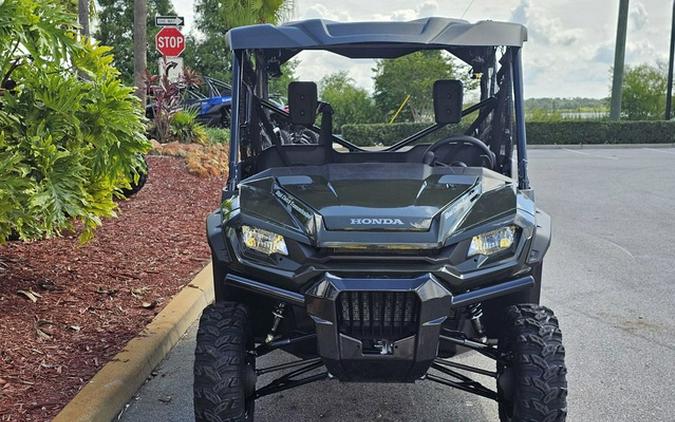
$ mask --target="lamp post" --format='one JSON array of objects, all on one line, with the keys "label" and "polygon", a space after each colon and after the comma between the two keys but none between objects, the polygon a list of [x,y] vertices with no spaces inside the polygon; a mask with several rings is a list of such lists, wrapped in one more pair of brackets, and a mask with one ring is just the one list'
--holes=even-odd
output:
[{"label": "lamp post", "polygon": [[620,0],[619,16],[615,50],[615,59],[614,63],[610,118],[612,120],[619,120],[621,113],[622,87],[623,82],[625,55],[629,0]]},{"label": "lamp post", "polygon": [[673,4],[673,8],[671,30],[671,36],[669,62],[667,89],[666,106],[665,118],[668,122],[672,117],[672,105],[673,83],[673,70],[675,59],[675,0],[674,0]]}]

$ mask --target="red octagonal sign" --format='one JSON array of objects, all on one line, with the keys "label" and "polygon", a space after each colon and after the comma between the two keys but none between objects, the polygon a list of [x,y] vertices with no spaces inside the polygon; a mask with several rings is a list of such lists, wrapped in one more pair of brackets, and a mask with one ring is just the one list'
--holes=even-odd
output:
[{"label": "red octagonal sign", "polygon": [[155,38],[156,49],[164,56],[169,57],[177,57],[181,55],[185,48],[185,38],[181,32],[175,27],[163,27],[157,34]]}]

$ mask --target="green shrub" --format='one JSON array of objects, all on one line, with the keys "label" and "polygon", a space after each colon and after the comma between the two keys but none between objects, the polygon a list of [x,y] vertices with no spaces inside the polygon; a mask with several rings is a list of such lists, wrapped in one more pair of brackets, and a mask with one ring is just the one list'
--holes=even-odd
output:
[{"label": "green shrub", "polygon": [[197,115],[196,111],[190,110],[177,111],[172,117],[171,115],[170,126],[170,132],[172,137],[177,141],[181,143],[192,143],[205,144],[208,139],[206,129],[202,124],[197,121]]},{"label": "green shrub", "polygon": [[228,144],[230,139],[230,130],[228,129],[208,127],[207,126],[206,131],[207,136],[209,144]]},{"label": "green shrub", "polygon": [[[9,91],[0,90],[0,244],[13,232],[25,240],[48,237],[76,227],[76,222],[82,223],[82,241],[90,238],[103,217],[114,216],[116,205],[114,200],[144,168],[142,155],[151,147],[144,135],[145,126],[142,108],[132,89],[122,85],[114,68],[109,48],[92,44],[89,40],[77,41],[76,16],[67,12],[60,2],[44,0],[6,0],[0,4],[0,77],[16,81],[16,89]],[[18,64],[11,74],[12,63]]]},{"label": "green shrub", "polygon": [[609,144],[656,143],[675,143],[675,122],[655,121],[622,121],[618,122],[606,121],[574,121],[564,122],[531,122],[527,123],[528,144],[534,145],[539,144],[557,144],[562,145],[585,144]]},{"label": "green shrub", "polygon": [[555,110],[534,109],[526,112],[526,121],[529,122],[531,121],[536,122],[558,122],[563,121],[562,112]]},{"label": "green shrub", "polygon": [[[586,144],[619,144],[642,143],[675,143],[675,122],[655,121],[641,121],[637,122],[625,121],[618,122],[602,121],[577,121],[543,122],[527,122],[528,144],[558,144],[563,145]],[[349,141],[361,146],[388,146],[430,125],[422,123],[397,123],[393,124],[375,124],[343,125],[342,130],[343,136]],[[462,133],[466,126],[455,126],[449,128],[445,128],[434,134],[423,138],[421,142],[432,142],[454,133]]]}]

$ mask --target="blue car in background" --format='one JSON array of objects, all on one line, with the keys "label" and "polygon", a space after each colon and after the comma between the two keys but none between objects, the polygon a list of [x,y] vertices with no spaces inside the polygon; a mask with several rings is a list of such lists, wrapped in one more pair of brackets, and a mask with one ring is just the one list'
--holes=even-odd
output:
[{"label": "blue car in background", "polygon": [[[220,80],[208,77],[202,77],[202,83],[188,87],[180,88],[182,99],[180,103],[179,109],[190,110],[196,112],[198,121],[207,126],[212,127],[229,128],[230,124],[230,116],[232,100],[232,91],[230,85]],[[285,98],[276,94],[270,94],[269,101],[280,109],[287,111]],[[146,117],[150,119],[154,118],[156,103],[151,99],[149,103],[146,107]]]},{"label": "blue car in background", "polygon": [[225,128],[229,127],[232,98],[231,86],[222,81],[204,76],[203,83],[199,88],[195,87],[188,88],[185,94],[185,98],[183,104],[185,109],[191,109],[197,112],[197,119],[202,123],[208,126]]},{"label": "blue car in background", "polygon": [[[228,128],[230,120],[230,112],[232,97],[231,87],[226,83],[216,79],[205,77],[201,79],[201,84],[188,87],[183,86],[178,88],[180,92],[180,102],[171,108],[175,111],[182,109],[194,111],[197,115],[197,120],[207,126],[216,127]],[[146,117],[150,119],[154,119],[157,103],[149,91],[150,98],[146,110]]]},{"label": "blue car in background", "polygon": [[[193,87],[187,88],[184,102],[183,103],[184,108],[193,110],[197,112],[197,119],[202,123],[208,126],[215,127],[229,128],[230,122],[230,115],[232,99],[232,91],[230,85],[220,80],[208,77],[202,77],[203,83],[198,87]],[[278,94],[270,93],[268,100],[280,109],[286,110],[286,99]]]}]

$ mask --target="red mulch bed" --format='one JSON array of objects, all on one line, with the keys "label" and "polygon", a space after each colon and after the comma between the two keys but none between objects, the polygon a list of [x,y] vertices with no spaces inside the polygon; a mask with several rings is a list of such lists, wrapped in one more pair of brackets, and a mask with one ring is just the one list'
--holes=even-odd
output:
[{"label": "red mulch bed", "polygon": [[[76,235],[28,244],[12,242],[0,247],[0,421],[40,421],[50,419],[73,398],[82,386],[159,312],[164,305],[205,265],[210,255],[205,236],[205,216],[218,206],[224,177],[201,178],[188,173],[182,159],[152,156],[148,158],[150,169],[149,183],[134,197],[119,204],[118,218],[106,220],[90,243],[80,246]],[[37,302],[17,293],[18,289],[38,293]]]}]

